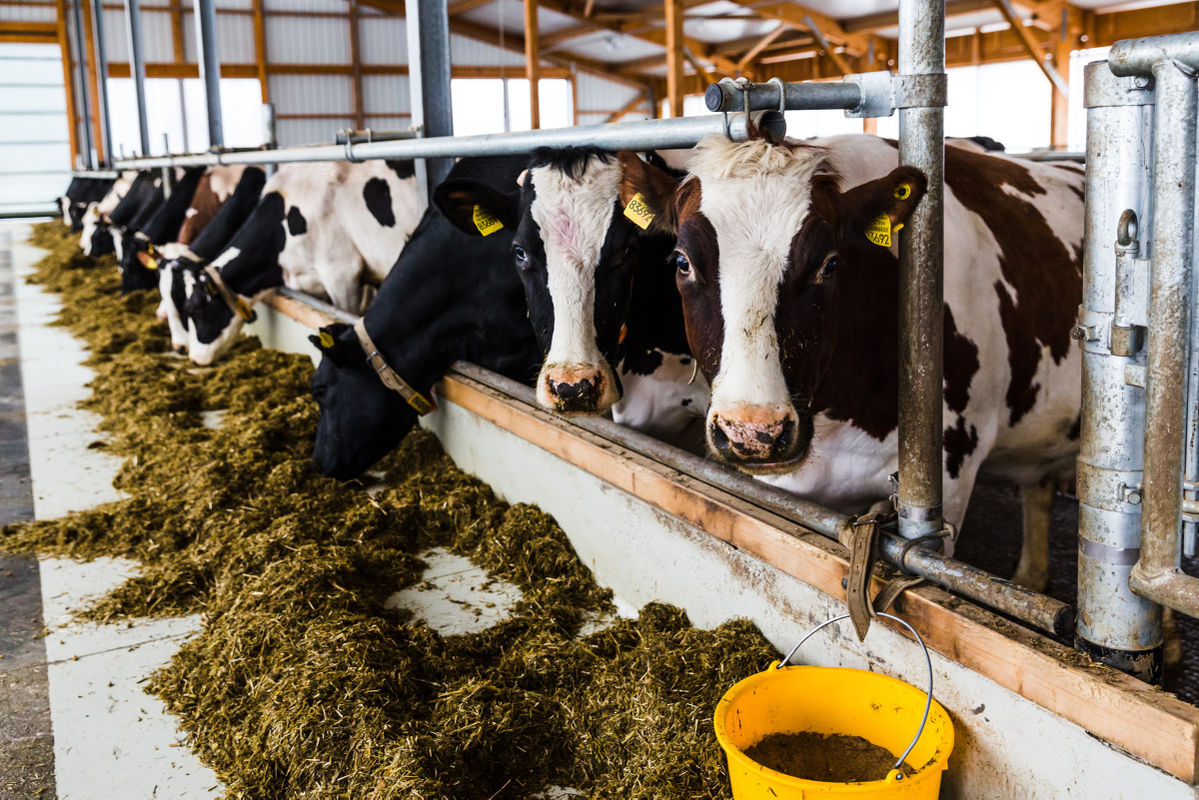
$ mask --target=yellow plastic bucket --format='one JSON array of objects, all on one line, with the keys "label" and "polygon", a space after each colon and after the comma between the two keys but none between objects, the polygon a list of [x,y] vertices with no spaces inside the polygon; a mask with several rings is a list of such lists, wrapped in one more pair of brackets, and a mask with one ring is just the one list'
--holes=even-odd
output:
[{"label": "yellow plastic bucket", "polygon": [[[732,687],[717,704],[714,721],[717,739],[726,753],[734,800],[786,800],[850,798],[891,798],[907,800],[936,800],[954,741],[953,724],[943,707],[932,698],[932,669],[929,661],[929,688],[925,692],[901,680],[858,669],[772,665],[766,671],[753,675]],[[744,751],[769,734],[807,732],[859,736],[891,752],[898,761],[905,760],[917,771],[910,778],[893,768],[883,780],[848,783],[832,783],[791,777],[754,762]],[[800,644],[824,626],[849,616],[830,619],[804,637]],[[920,638],[904,621],[889,615],[880,615],[897,621]],[[798,644],[781,664],[785,664],[798,648]]]}]

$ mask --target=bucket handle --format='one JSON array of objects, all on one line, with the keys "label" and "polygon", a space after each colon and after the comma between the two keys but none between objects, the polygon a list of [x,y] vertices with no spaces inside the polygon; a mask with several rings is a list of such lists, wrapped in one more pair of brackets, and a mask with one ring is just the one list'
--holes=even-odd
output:
[{"label": "bucket handle", "polygon": [[[896,616],[885,613],[876,613],[875,616],[887,619],[900,624],[913,635],[922,648],[928,671],[928,683],[926,691],[926,702],[918,730],[915,736],[897,760],[892,770],[898,770],[896,780],[902,780],[903,776],[902,765],[922,735],[930,712],[933,695],[933,670],[929,651],[919,633],[906,621]],[[850,614],[844,614],[826,620],[805,634],[801,639],[781,661],[776,664],[777,670],[785,667],[793,656],[806,641],[822,629],[834,623],[850,618]]]}]

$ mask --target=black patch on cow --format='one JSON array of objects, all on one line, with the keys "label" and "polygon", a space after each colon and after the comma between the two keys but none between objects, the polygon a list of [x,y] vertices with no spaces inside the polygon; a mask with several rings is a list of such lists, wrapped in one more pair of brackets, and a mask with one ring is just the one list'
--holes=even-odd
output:
[{"label": "black patch on cow", "polygon": [[1081,412],[1075,419],[1068,432],[1068,437],[1070,441],[1079,440],[1081,433]]},{"label": "black patch on cow", "polygon": [[293,236],[298,236],[307,232],[307,227],[306,220],[298,207],[294,206],[288,211],[286,218],[287,226],[289,233]]},{"label": "black patch on cow", "polygon": [[683,406],[687,406],[691,405],[692,401],[692,398],[686,398],[681,401],[681,405]]},{"label": "black patch on cow", "polygon": [[414,160],[409,159],[405,160],[397,159],[385,160],[386,165],[394,172],[399,179],[403,180],[414,177],[415,172]]},{"label": "black patch on cow", "polygon": [[220,210],[198,236],[189,245],[189,249],[204,262],[210,261],[222,252],[242,225],[255,209],[266,181],[265,170],[256,166],[249,166],[244,171],[233,193],[222,206]]},{"label": "black patch on cow", "polygon": [[971,424],[967,433],[965,418],[958,414],[956,425],[946,428],[943,435],[943,446],[945,453],[945,468],[951,478],[957,479],[965,458],[974,452],[978,443],[977,428]]},{"label": "black patch on cow", "polygon": [[646,376],[660,368],[663,362],[663,357],[660,350],[654,349],[635,348],[630,351],[622,347],[621,371]]},{"label": "black patch on cow", "polygon": [[978,348],[971,340],[958,332],[951,309],[947,304],[944,308],[944,397],[949,408],[959,414],[964,413],[969,400],[969,390],[973,377],[979,371]]},{"label": "black patch on cow", "polygon": [[378,177],[369,179],[365,185],[363,194],[368,210],[380,225],[384,227],[394,227],[396,221],[392,204],[392,199],[389,184],[384,180]]},{"label": "black patch on cow", "polygon": [[585,172],[589,159],[596,158],[603,163],[609,163],[614,156],[611,152],[595,147],[583,146],[581,147],[541,147],[533,151],[528,166],[529,170],[548,166],[576,180]]}]

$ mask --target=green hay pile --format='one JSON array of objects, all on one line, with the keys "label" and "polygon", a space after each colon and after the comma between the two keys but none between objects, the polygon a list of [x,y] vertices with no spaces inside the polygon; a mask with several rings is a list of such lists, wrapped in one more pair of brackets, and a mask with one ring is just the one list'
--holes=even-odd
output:
[{"label": "green hay pile", "polygon": [[[752,624],[735,621],[710,632],[692,628],[683,612],[657,603],[590,636],[576,637],[581,621],[612,611],[609,592],[598,586],[552,518],[527,505],[509,506],[453,465],[430,434],[415,430],[386,464],[385,486],[376,495],[317,476],[307,467],[318,411],[306,391],[312,368],[308,358],[265,350],[249,337],[217,368],[197,371],[165,353],[167,330],[154,320],[151,292],[121,297],[111,259],[81,259],[59,224],[39,225],[35,240],[53,251],[38,266],[34,280],[62,295],[65,309],[59,322],[87,342],[97,374],[87,406],[102,415],[106,441],[94,444],[126,458],[115,483],[129,498],[65,518],[0,529],[0,549],[77,557],[126,556],[142,562],[142,571],[86,612],[95,619],[201,612],[205,625],[151,681],[150,687],[182,721],[196,750],[238,798],[525,798],[553,785],[573,786],[596,798],[727,798],[724,761],[711,729],[711,712],[724,689],[767,664],[775,653]],[[446,547],[520,587],[524,595],[510,618],[480,633],[443,637],[408,614],[383,609],[391,592],[420,582],[423,566],[417,554],[433,546]],[[203,427],[201,411],[228,409],[219,430]]]}]

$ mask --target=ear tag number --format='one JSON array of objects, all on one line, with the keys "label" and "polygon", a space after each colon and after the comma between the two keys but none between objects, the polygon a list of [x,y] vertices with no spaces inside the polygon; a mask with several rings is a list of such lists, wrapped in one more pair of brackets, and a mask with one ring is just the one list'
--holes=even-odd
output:
[{"label": "ear tag number", "polygon": [[474,205],[473,210],[472,219],[480,234],[485,237],[503,228],[502,222],[496,217],[478,205]]},{"label": "ear tag number", "polygon": [[895,189],[893,195],[896,200],[905,200],[912,195],[912,188],[910,184],[906,183],[900,183]]},{"label": "ear tag number", "polygon": [[330,351],[334,345],[333,337],[326,331],[320,331],[319,336],[319,341],[322,348]]},{"label": "ear tag number", "polygon": [[881,214],[873,220],[872,220],[866,231],[866,237],[871,243],[881,247],[890,247],[892,243],[892,227],[889,217],[885,214]]},{"label": "ear tag number", "polygon": [[631,199],[624,210],[624,216],[630,220],[643,230],[646,230],[652,222],[655,216],[646,203],[641,193],[636,193]]}]

